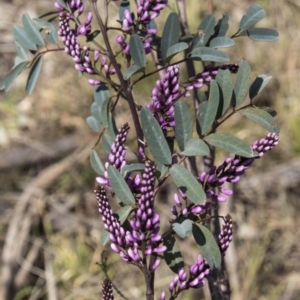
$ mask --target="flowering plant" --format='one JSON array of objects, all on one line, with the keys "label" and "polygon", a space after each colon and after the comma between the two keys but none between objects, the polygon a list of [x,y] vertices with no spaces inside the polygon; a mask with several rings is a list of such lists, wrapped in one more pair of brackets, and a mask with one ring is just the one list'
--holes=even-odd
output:
[{"label": "flowering plant", "polygon": [[[105,230],[101,235],[102,245],[109,243],[112,250],[117,253],[124,262],[136,266],[144,275],[146,287],[145,299],[154,299],[155,287],[154,276],[163,259],[175,275],[166,292],[160,294],[160,299],[174,299],[186,290],[202,288],[209,275],[211,292],[219,279],[210,271],[222,267],[221,263],[233,237],[231,215],[219,216],[217,207],[233,193],[225,184],[237,183],[251,165],[278,144],[278,129],[274,122],[274,111],[269,108],[258,108],[253,100],[270,80],[271,76],[259,75],[250,86],[250,65],[245,61],[229,64],[230,57],[219,49],[235,45],[234,39],[245,36],[257,41],[274,41],[279,36],[274,29],[252,27],[265,16],[265,11],[258,5],[252,5],[240,21],[238,32],[227,38],[228,16],[224,15],[217,23],[213,15],[208,15],[201,21],[197,32],[189,35],[185,20],[185,7],[178,4],[178,13],[172,12],[167,16],[161,37],[154,21],[168,4],[168,0],[138,0],[135,14],[128,0],[120,2],[119,27],[109,27],[107,10],[112,1],[105,1],[103,18],[100,13],[97,0],[88,1],[90,10],[86,11],[83,0],[55,0],[55,10],[42,15],[36,19],[32,19],[26,14],[22,15],[23,27],[16,25],[13,29],[17,54],[14,68],[0,83],[0,88],[8,90],[17,76],[26,69],[30,69],[26,87],[28,93],[32,92],[39,76],[44,55],[49,52],[62,50],[73,59],[75,70],[87,78],[87,83],[94,87],[94,101],[91,106],[91,116],[87,116],[87,123],[99,136],[98,140],[108,152],[107,162],[103,163],[95,149],[91,150],[90,160],[92,168],[97,172],[95,193]],[[269,133],[249,146],[246,142],[228,133],[218,133],[219,127],[237,112],[265,128]],[[161,229],[161,217],[155,206],[158,192],[170,176],[176,186],[177,192],[173,194],[174,204],[170,208],[169,226]],[[136,154],[136,161],[128,162],[126,142],[130,127],[126,122],[117,130],[114,119],[120,98],[127,101],[135,133],[135,144],[132,149]],[[133,95],[132,91],[136,84],[150,76],[159,76],[151,94],[152,101],[143,106]],[[192,265],[187,267],[176,242],[178,238],[184,239],[193,236],[200,253]],[[218,166],[214,166],[213,153],[215,146],[233,154]],[[107,277],[103,284],[103,300],[113,299],[113,284]],[[223,221],[222,229],[211,232],[208,225],[217,218]],[[118,32],[113,48],[109,36],[113,30]],[[119,210],[113,212],[109,198],[118,202]],[[197,74],[194,64],[201,62],[203,70]],[[186,66],[188,78],[183,79],[180,70]],[[202,158],[206,163],[202,169],[196,157]],[[152,60],[157,67],[154,71],[149,66]],[[86,44],[82,45],[81,35],[86,38]],[[56,44],[56,48],[50,48],[46,43]],[[249,101],[243,105],[249,90]],[[58,18],[58,30],[53,26]],[[28,58],[28,49],[34,57]],[[184,58],[176,60],[178,53]],[[236,77],[234,87],[232,77]],[[204,91],[197,93],[204,86]]]}]

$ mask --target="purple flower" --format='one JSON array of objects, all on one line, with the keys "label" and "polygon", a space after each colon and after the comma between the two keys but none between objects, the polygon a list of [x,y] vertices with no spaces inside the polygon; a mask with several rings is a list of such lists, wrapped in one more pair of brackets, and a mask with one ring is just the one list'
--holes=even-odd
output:
[{"label": "purple flower", "polygon": [[232,194],[231,190],[223,188],[222,185],[226,182],[234,183],[238,182],[246,170],[250,168],[253,162],[263,156],[265,152],[269,151],[279,143],[279,137],[274,133],[269,133],[266,137],[259,140],[255,141],[251,147],[253,151],[258,151],[258,156],[250,158],[243,157],[236,155],[233,158],[227,157],[221,165],[217,167],[213,166],[209,172],[203,172],[198,176],[198,180],[203,186],[205,191],[208,198],[213,198],[221,202],[226,201],[226,197]]},{"label": "purple flower", "polygon": [[105,300],[114,300],[113,291],[113,287],[112,283],[109,279],[105,279],[103,283],[102,284],[102,299]]},{"label": "purple flower", "polygon": [[140,23],[144,26],[148,25],[149,23],[159,15],[161,10],[165,7],[168,2],[168,0],[141,0],[140,2],[140,6],[138,7],[137,14],[139,23]]}]

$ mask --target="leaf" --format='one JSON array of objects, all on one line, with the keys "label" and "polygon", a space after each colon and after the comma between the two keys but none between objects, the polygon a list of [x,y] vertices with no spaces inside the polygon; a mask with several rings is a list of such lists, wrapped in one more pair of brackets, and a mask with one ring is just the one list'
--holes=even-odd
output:
[{"label": "leaf", "polygon": [[214,37],[210,42],[209,47],[214,48],[223,48],[230,47],[234,45],[236,45],[235,44],[234,40],[228,37]]},{"label": "leaf", "polygon": [[18,44],[19,43],[15,41],[15,45],[16,49],[17,52],[19,57],[24,61],[28,61],[28,57],[26,53],[25,49],[24,49]]},{"label": "leaf", "polygon": [[107,230],[103,229],[102,234],[101,232],[100,242],[102,246],[104,246],[109,242],[110,238],[109,232]]},{"label": "leaf", "polygon": [[250,158],[255,156],[254,153],[249,145],[242,140],[230,134],[224,133],[215,133],[213,134],[208,135],[210,136],[205,137],[205,139],[210,145],[221,148],[229,152],[243,157],[247,157]]},{"label": "leaf", "polygon": [[187,43],[183,42],[181,42],[173,45],[169,48],[166,54],[165,62],[167,62],[168,63],[174,56],[180,52],[185,50],[189,47]]},{"label": "leaf", "polygon": [[163,253],[164,258],[166,263],[172,271],[176,274],[177,274],[179,270],[184,268],[184,262],[179,248],[176,242],[176,240],[172,234],[169,234],[164,238],[163,243],[167,248]]},{"label": "leaf", "polygon": [[178,15],[174,12],[173,12],[171,13],[170,13],[166,21],[163,31],[161,41],[161,52],[163,60],[165,60],[167,56],[168,49],[172,46],[177,43],[179,39],[180,29],[180,24]]},{"label": "leaf", "polygon": [[109,166],[107,170],[108,175],[111,186],[117,197],[120,202],[130,205],[131,204],[135,204],[135,200],[129,188],[129,187],[123,177],[117,169],[113,166]]},{"label": "leaf", "polygon": [[191,119],[187,105],[183,102],[179,101],[175,103],[175,133],[177,142],[180,150],[182,151],[185,149],[185,145],[192,137],[192,123]]},{"label": "leaf", "polygon": [[228,22],[229,18],[227,14],[224,14],[222,18],[218,20],[218,22],[215,27],[214,30],[214,36],[223,37],[225,36],[228,30],[229,26]]},{"label": "leaf", "polygon": [[102,84],[95,86],[94,91],[94,99],[97,103],[100,107],[106,99],[110,97],[109,91],[107,85],[105,84]]},{"label": "leaf", "polygon": [[49,22],[49,28],[50,29],[46,30],[46,37],[48,41],[54,44],[57,44],[58,42],[58,35],[56,30],[53,24]]},{"label": "leaf", "polygon": [[90,163],[95,172],[100,175],[103,176],[105,170],[100,158],[95,150],[92,150],[90,156]]},{"label": "leaf", "polygon": [[251,69],[249,64],[245,61],[242,61],[239,66],[239,70],[238,71],[234,89],[232,95],[232,106],[235,107],[239,106],[244,100],[247,94],[249,86],[250,80]]},{"label": "leaf", "polygon": [[119,17],[122,22],[124,18],[124,14],[125,10],[131,11],[130,10],[130,2],[127,0],[123,0],[121,3],[119,11]]},{"label": "leaf", "polygon": [[266,42],[277,41],[279,35],[277,31],[273,29],[267,28],[252,28],[247,30],[247,33],[250,39],[261,42]]},{"label": "leaf", "polygon": [[34,63],[29,73],[28,80],[27,78],[26,90],[27,94],[29,94],[30,95],[34,89],[39,76],[42,65],[43,60],[43,56],[39,56],[37,60]]},{"label": "leaf", "polygon": [[145,68],[134,64],[124,71],[123,76],[124,80],[128,80],[131,76],[139,72],[144,72]]},{"label": "leaf", "polygon": [[206,195],[201,185],[193,175],[185,168],[177,164],[172,166],[169,171],[176,185],[182,192],[186,194],[190,201],[196,204],[202,204],[204,203],[206,199]]},{"label": "leaf", "polygon": [[274,117],[278,114],[277,113],[273,108],[265,106],[260,106],[259,108],[262,110],[266,111],[268,113],[273,117]]},{"label": "leaf", "polygon": [[95,102],[93,102],[91,106],[91,115],[99,121],[101,122],[101,107]]},{"label": "leaf", "polygon": [[106,152],[109,154],[111,153],[111,147],[114,141],[110,136],[105,133],[104,133],[102,137],[102,144]]},{"label": "leaf", "polygon": [[247,14],[242,17],[239,28],[240,30],[244,30],[249,28],[253,26],[258,22],[263,19],[266,15],[266,12],[258,4],[254,4],[249,7],[247,11]]},{"label": "leaf", "polygon": [[17,25],[15,25],[13,29],[13,32],[15,41],[17,41],[20,46],[26,49],[33,50],[33,51],[37,50],[37,46],[36,45],[31,39],[23,28]]},{"label": "leaf", "polygon": [[30,62],[24,61],[26,62],[21,62],[12,69],[12,70],[6,77],[1,80],[0,85],[1,89],[5,88],[5,92],[7,92],[10,88],[12,84],[16,78],[25,68],[29,63]]},{"label": "leaf", "polygon": [[40,33],[37,28],[36,28],[34,23],[31,19],[27,13],[23,14],[22,19],[23,25],[26,32],[29,37],[36,45],[41,46],[45,46],[45,43]]},{"label": "leaf", "polygon": [[250,99],[252,99],[257,96],[257,94],[261,92],[263,89],[268,83],[272,78],[272,76],[269,76],[262,74],[258,76],[251,85],[249,91],[249,95]]},{"label": "leaf", "polygon": [[56,2],[58,2],[62,7],[67,8],[66,5],[65,0],[56,0]]},{"label": "leaf", "polygon": [[51,11],[46,11],[42,13],[38,16],[39,19],[49,16],[53,15],[57,15],[58,14],[58,10],[49,10]]},{"label": "leaf", "polygon": [[146,56],[144,46],[142,41],[140,37],[136,34],[132,34],[130,38],[129,44],[130,46],[130,53],[132,57],[135,64],[140,67],[145,67],[146,65]]},{"label": "leaf", "polygon": [[209,101],[200,103],[199,110],[199,112],[197,116],[197,120],[201,131],[201,135],[204,135],[210,129],[213,124],[215,120],[219,104],[219,89],[218,85],[215,80],[212,80],[210,84],[210,88]]},{"label": "leaf", "polygon": [[206,61],[221,62],[227,62],[230,60],[228,55],[227,54],[217,50],[207,47],[203,47],[199,48],[196,48],[192,50],[191,54],[191,58],[194,60]]},{"label": "leaf", "polygon": [[101,110],[101,114],[100,119],[101,117],[101,122],[105,128],[108,128],[108,117],[110,106],[110,98],[107,98],[103,103],[100,108]]},{"label": "leaf", "polygon": [[126,165],[123,167],[121,172],[123,176],[125,176],[129,173],[136,171],[143,171],[145,169],[145,165],[140,163],[132,163],[134,164]]},{"label": "leaf", "polygon": [[200,139],[190,139],[186,144],[184,149],[185,150],[181,152],[182,155],[191,156],[208,156],[210,153],[209,146],[208,148],[207,144]]},{"label": "leaf", "polygon": [[221,264],[222,258],[221,260],[221,255],[219,247],[214,237],[210,231],[204,226],[200,224],[193,224],[192,229],[193,235],[196,242],[200,247],[202,253],[204,257],[207,261],[211,269],[216,268],[218,268]]},{"label": "leaf", "polygon": [[92,116],[88,116],[90,117],[87,117],[86,121],[89,127],[96,132],[99,132],[101,127],[101,123],[96,119]]},{"label": "leaf", "polygon": [[220,90],[220,98],[218,110],[217,115],[217,119],[218,119],[225,114],[229,106],[231,101],[232,91],[232,78],[231,74],[229,70],[219,70],[217,75],[216,78],[216,82],[218,83]]},{"label": "leaf", "polygon": [[111,137],[115,138],[116,134],[118,130],[117,130],[114,117],[112,113],[110,111],[108,114],[108,131]]},{"label": "leaf", "polygon": [[240,112],[249,119],[260,125],[266,129],[271,132],[273,132],[275,131],[275,127],[272,125],[274,120],[274,118],[267,112],[261,109],[252,107],[248,107],[248,108],[241,110]]},{"label": "leaf", "polygon": [[212,15],[207,15],[202,21],[198,27],[198,30],[197,35],[194,40],[192,47],[194,49],[196,48],[205,46],[208,41],[213,33],[214,31],[215,21],[216,21],[214,16]]},{"label": "leaf", "polygon": [[178,223],[176,222],[172,224],[172,227],[174,231],[175,231],[177,235],[183,239],[190,236],[192,232],[192,226],[193,222],[191,220],[187,219],[182,222],[183,223]]},{"label": "leaf", "polygon": [[86,36],[86,42],[88,43],[93,42],[93,41],[101,32],[100,30],[96,30],[92,32]]},{"label": "leaf", "polygon": [[155,118],[147,107],[143,107],[140,112],[141,124],[146,140],[151,152],[154,156],[156,161],[162,164],[167,165],[171,164],[171,152],[162,130],[160,126]]},{"label": "leaf", "polygon": [[159,174],[158,173],[158,178],[161,179],[166,173],[168,171],[168,167],[167,167],[163,164],[158,161],[155,161],[157,170]]}]

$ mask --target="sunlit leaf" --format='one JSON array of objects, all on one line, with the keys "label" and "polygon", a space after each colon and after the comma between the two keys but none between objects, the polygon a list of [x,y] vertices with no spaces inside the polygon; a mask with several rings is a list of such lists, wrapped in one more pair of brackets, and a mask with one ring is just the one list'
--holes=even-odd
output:
[{"label": "sunlit leaf", "polygon": [[194,60],[206,61],[221,62],[227,62],[230,60],[228,55],[225,53],[212,48],[206,47],[202,47],[200,48],[194,48],[191,53],[191,58]]},{"label": "sunlit leaf", "polygon": [[186,143],[184,151],[181,152],[182,155],[191,156],[208,156],[210,153],[209,146],[208,148],[207,144],[200,139],[191,139]]},{"label": "sunlit leaf", "polygon": [[210,145],[221,148],[231,153],[244,157],[253,157],[257,154],[255,153],[254,153],[249,145],[242,140],[230,134],[224,133],[215,133],[207,136],[205,139]]},{"label": "sunlit leaf", "polygon": [[95,150],[92,150],[90,156],[90,163],[92,167],[96,173],[102,176],[104,175],[104,167],[102,163],[100,158]]},{"label": "sunlit leaf", "polygon": [[192,122],[187,105],[183,102],[179,101],[175,103],[175,133],[177,142],[180,150],[182,151],[185,149],[185,145],[192,137]]},{"label": "sunlit leaf", "polygon": [[239,66],[239,71],[238,69],[237,77],[234,88],[232,96],[232,106],[235,107],[239,106],[244,100],[248,92],[249,87],[251,70],[250,66],[247,61],[242,61]]},{"label": "sunlit leaf", "polygon": [[15,25],[13,29],[13,33],[14,35],[15,41],[17,41],[20,46],[26,49],[29,49],[34,51],[37,50],[37,46],[36,45],[31,39],[28,35],[26,31],[21,27],[17,25]]},{"label": "sunlit leaf", "polygon": [[132,34],[134,35],[131,35],[129,43],[130,47],[130,53],[132,57],[135,64],[136,65],[140,67],[145,67],[146,65],[146,58],[145,49],[143,43],[141,39],[137,34]]},{"label": "sunlit leaf", "polygon": [[99,84],[101,85],[95,86],[94,91],[94,99],[97,103],[97,104],[101,106],[106,99],[110,96],[108,88],[106,84]]},{"label": "sunlit leaf", "polygon": [[125,204],[134,204],[135,200],[128,185],[123,177],[117,169],[113,166],[109,166],[107,170],[108,175],[111,186],[117,197],[119,201]]},{"label": "sunlit leaf", "polygon": [[28,57],[26,53],[25,49],[23,49],[15,40],[15,44],[16,50],[17,52],[19,57],[22,59],[24,60],[22,61],[28,61]]},{"label": "sunlit leaf", "polygon": [[204,47],[213,33],[214,31],[215,21],[216,23],[215,17],[212,15],[206,15],[198,27],[197,35],[196,36],[193,42],[192,48],[194,49],[200,47]]},{"label": "sunlit leaf", "polygon": [[228,30],[229,26],[228,21],[229,19],[227,14],[224,14],[222,18],[218,20],[218,22],[215,27],[214,30],[214,36],[223,37],[225,36]]},{"label": "sunlit leaf", "polygon": [[266,14],[265,10],[261,8],[262,7],[257,4],[254,4],[250,6],[247,11],[247,14],[243,16],[240,22],[240,27],[239,25],[240,30],[244,30],[249,28],[251,27],[261,20],[266,16]]},{"label": "sunlit leaf", "polygon": [[102,144],[106,153],[110,154],[111,152],[111,147],[114,141],[108,134],[104,133],[102,137]]},{"label": "sunlit leaf", "polygon": [[130,10],[130,2],[127,0],[122,0],[121,5],[120,3],[119,13],[119,17],[122,22],[124,18],[124,14],[125,10],[131,11]]},{"label": "sunlit leaf", "polygon": [[175,231],[177,235],[183,239],[190,236],[192,232],[192,226],[193,222],[191,220],[187,219],[182,222],[183,223],[174,222],[172,225],[173,230]]},{"label": "sunlit leaf", "polygon": [[250,28],[252,29],[248,29],[247,32],[248,36],[253,40],[261,42],[266,42],[277,41],[279,35],[277,31],[273,29],[267,28]]},{"label": "sunlit leaf", "polygon": [[140,112],[141,122],[142,128],[148,145],[151,151],[155,158],[155,160],[165,165],[169,165],[171,162],[171,154],[169,146],[166,140],[162,130],[156,119],[154,117],[151,112],[147,107],[143,107]]},{"label": "sunlit leaf", "polygon": [[262,74],[258,76],[251,85],[249,91],[249,95],[250,99],[252,99],[257,96],[257,94],[261,92],[263,89],[268,83],[272,78],[272,76],[269,76]]},{"label": "sunlit leaf", "polygon": [[188,48],[188,44],[184,42],[180,42],[173,45],[169,48],[166,55],[165,62],[169,62],[175,55],[182,51],[186,50]]},{"label": "sunlit leaf", "polygon": [[36,27],[34,23],[31,19],[28,14],[24,13],[22,17],[22,20],[24,28],[27,34],[33,42],[37,45],[41,46],[45,46],[45,43],[40,33]]},{"label": "sunlit leaf", "polygon": [[202,254],[207,261],[211,269],[212,268],[218,268],[221,264],[221,255],[219,247],[214,237],[210,231],[204,226],[200,224],[196,224],[194,223],[192,227],[192,230],[194,238],[196,242],[200,248]]},{"label": "sunlit leaf", "polygon": [[212,39],[209,44],[209,47],[214,48],[224,48],[233,46],[235,44],[234,40],[228,37],[216,37]]},{"label": "sunlit leaf", "polygon": [[100,121],[99,121],[92,116],[88,116],[90,117],[87,117],[86,121],[89,127],[96,132],[99,132],[101,127],[101,125]]},{"label": "sunlit leaf", "polygon": [[170,13],[166,21],[163,31],[161,41],[161,52],[163,60],[165,60],[167,56],[168,49],[172,46],[178,42],[180,30],[180,24],[178,15],[174,12]]},{"label": "sunlit leaf", "polygon": [[28,80],[27,78],[26,90],[27,94],[29,94],[30,95],[34,89],[39,76],[42,65],[43,60],[43,56],[39,56],[34,63],[29,73]]},{"label": "sunlit leaf", "polygon": [[185,168],[179,165],[173,165],[170,169],[170,173],[177,187],[187,196],[190,201],[196,204],[202,204],[204,203],[206,199],[206,195],[201,185],[193,175]]}]

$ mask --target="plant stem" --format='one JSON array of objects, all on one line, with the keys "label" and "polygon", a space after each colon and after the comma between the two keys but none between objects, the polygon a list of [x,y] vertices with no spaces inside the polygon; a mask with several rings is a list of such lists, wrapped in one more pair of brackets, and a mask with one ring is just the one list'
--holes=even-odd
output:
[{"label": "plant stem", "polygon": [[[111,47],[107,33],[106,28],[102,20],[96,5],[97,0],[89,0],[91,4],[102,34],[107,51],[107,55],[115,69],[119,80],[121,85],[121,87],[125,94],[128,101],[136,132],[138,143],[138,149],[144,148],[144,144],[142,143],[143,139],[143,134],[140,123],[138,115],[132,94],[131,89],[128,84],[128,81],[125,81],[119,67]],[[138,150],[138,159],[141,163],[142,158]]]}]

